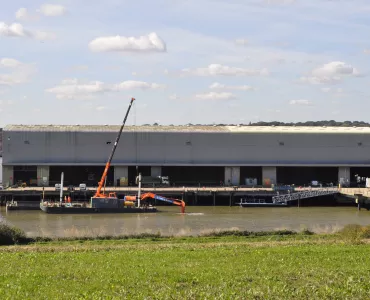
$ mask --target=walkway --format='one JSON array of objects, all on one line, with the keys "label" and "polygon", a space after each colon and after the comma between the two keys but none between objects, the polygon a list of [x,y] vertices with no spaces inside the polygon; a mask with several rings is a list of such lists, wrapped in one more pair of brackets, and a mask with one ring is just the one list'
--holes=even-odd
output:
[{"label": "walkway", "polygon": [[339,189],[335,187],[331,188],[313,188],[309,190],[305,190],[292,193],[285,194],[274,196],[272,198],[273,203],[282,203],[302,199],[316,197],[328,195],[333,195],[339,193]]}]

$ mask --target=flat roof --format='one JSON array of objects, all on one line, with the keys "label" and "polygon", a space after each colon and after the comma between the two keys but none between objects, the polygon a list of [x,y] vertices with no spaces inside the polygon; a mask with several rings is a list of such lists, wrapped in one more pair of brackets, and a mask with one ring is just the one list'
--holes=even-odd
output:
[{"label": "flat roof", "polygon": [[[337,127],[315,126],[234,126],[214,126],[180,125],[169,126],[161,125],[153,126],[125,126],[124,131],[158,132],[208,132],[253,133],[333,133],[344,134],[349,133],[356,134],[370,134],[370,127]],[[2,130],[9,132],[25,132],[23,131],[32,132],[118,132],[121,125],[8,125]]]}]

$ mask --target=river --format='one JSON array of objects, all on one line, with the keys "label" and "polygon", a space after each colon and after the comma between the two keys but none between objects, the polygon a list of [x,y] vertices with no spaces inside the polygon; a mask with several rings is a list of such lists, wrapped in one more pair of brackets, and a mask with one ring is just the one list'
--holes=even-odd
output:
[{"label": "river", "polygon": [[164,235],[195,235],[215,230],[236,229],[242,230],[261,231],[283,229],[301,230],[305,228],[322,233],[329,233],[337,230],[348,224],[370,225],[370,212],[365,210],[358,211],[355,207],[316,207],[264,208],[216,207],[188,206],[186,215],[180,215],[178,207],[163,206],[159,208],[162,212],[147,214],[103,214],[81,215],[57,215],[47,214],[40,211],[14,211],[6,212],[3,206],[0,211],[0,219],[22,229],[30,236],[47,236],[62,237],[96,235],[111,235],[141,233],[160,233]]}]

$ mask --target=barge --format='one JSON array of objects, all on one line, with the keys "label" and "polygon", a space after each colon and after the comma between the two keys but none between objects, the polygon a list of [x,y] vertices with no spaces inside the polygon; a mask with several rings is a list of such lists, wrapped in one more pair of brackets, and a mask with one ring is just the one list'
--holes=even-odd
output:
[{"label": "barge", "polygon": [[40,210],[40,208],[39,206],[32,203],[24,202],[26,203],[20,203],[16,201],[6,202],[6,211],[11,211],[28,210]]},{"label": "barge", "polygon": [[152,213],[157,212],[157,208],[150,205],[148,206],[137,207],[131,206],[116,205],[106,206],[94,207],[90,205],[86,205],[66,203],[61,205],[58,203],[52,203],[45,201],[40,203],[40,209],[44,212],[50,214],[85,214],[108,213]]}]

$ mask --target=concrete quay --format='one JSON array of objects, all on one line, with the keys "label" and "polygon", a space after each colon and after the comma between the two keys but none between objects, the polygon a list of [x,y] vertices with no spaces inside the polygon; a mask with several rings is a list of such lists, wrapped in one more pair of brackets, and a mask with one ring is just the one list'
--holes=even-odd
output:
[{"label": "concrete quay", "polygon": [[[215,205],[220,201],[215,199],[224,199],[223,203],[227,202],[231,207],[239,197],[252,196],[270,197],[279,195],[290,194],[286,191],[282,191],[278,192],[272,188],[264,187],[244,187],[236,186],[208,187],[157,187],[153,188],[147,187],[141,189],[141,193],[150,192],[160,195],[172,197],[185,200],[185,202],[197,205],[200,199],[207,199],[204,197],[209,197],[207,201]],[[60,191],[56,191],[54,187],[28,187],[26,188],[8,188],[4,190],[0,190],[0,201],[3,205],[7,201],[15,200],[22,201],[37,201],[43,199],[41,198],[59,200]],[[335,187],[319,188],[301,187],[303,188],[296,188],[292,194],[307,191],[316,191],[333,190],[337,197],[346,198],[350,201],[350,199],[361,199],[361,202],[367,201],[370,197],[370,189],[364,188],[339,188]],[[116,192],[118,196],[129,195],[134,195],[138,193],[138,187],[106,187],[105,193]],[[89,199],[96,191],[96,187],[88,187],[87,190],[81,190],[75,187],[73,193],[73,198],[77,200]],[[70,195],[71,192],[65,187],[63,190],[63,195]]]}]

